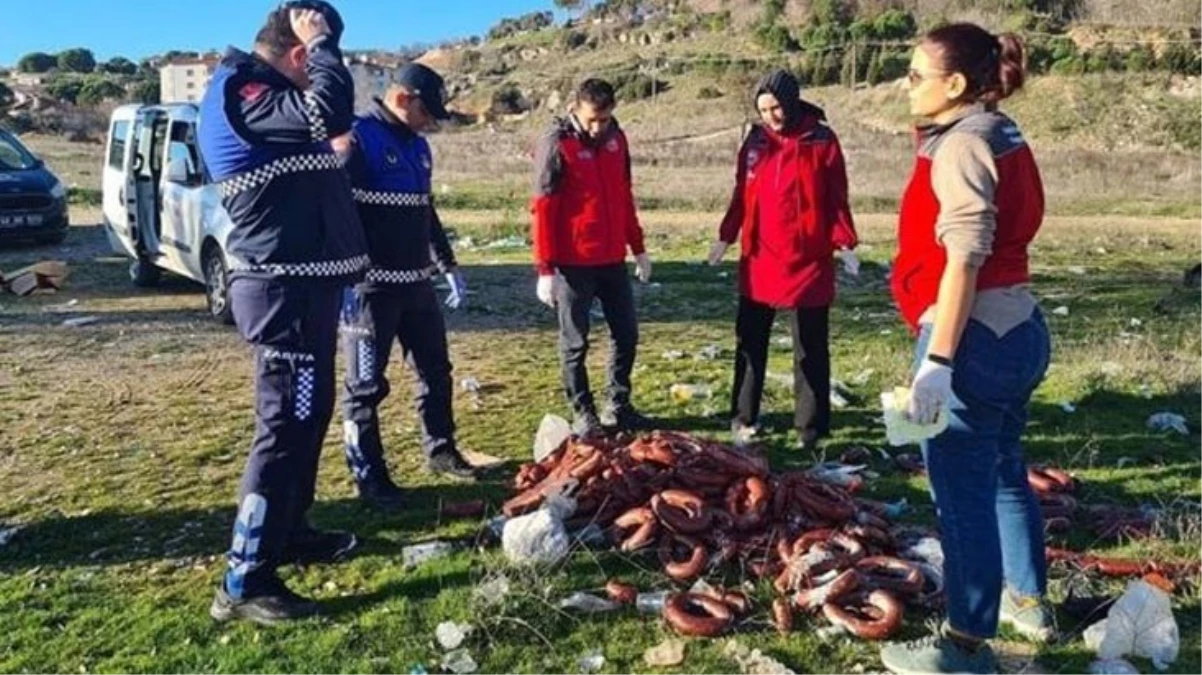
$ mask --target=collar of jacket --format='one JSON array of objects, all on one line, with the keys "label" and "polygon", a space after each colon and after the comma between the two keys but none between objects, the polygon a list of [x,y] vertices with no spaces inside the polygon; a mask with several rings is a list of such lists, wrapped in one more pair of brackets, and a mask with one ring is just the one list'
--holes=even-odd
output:
[{"label": "collar of jacket", "polygon": [[915,135],[920,143],[944,134],[969,117],[988,112],[986,105],[982,103],[973,103],[962,110],[951,120],[941,124],[930,123],[917,125],[915,129]]},{"label": "collar of jacket", "polygon": [[374,97],[371,104],[366,111],[366,116],[381,122],[385,124],[402,138],[407,140],[416,135],[408,125],[406,124],[391,111],[387,107],[380,98]]},{"label": "collar of jacket", "polygon": [[760,128],[769,137],[779,142],[792,139],[801,139],[816,129],[825,118],[825,114],[822,109],[803,101],[803,114],[798,123],[784,129],[779,132],[774,131],[766,125],[759,123]]},{"label": "collar of jacket", "polygon": [[611,117],[611,121],[608,127],[600,137],[594,140],[590,137],[574,114],[569,112],[568,116],[561,121],[561,127],[578,138],[585,144],[595,147],[599,147],[615,136],[619,130],[619,125],[616,117]]},{"label": "collar of jacket", "polygon": [[229,67],[236,69],[248,69],[256,78],[265,80],[270,84],[281,86],[296,87],[293,83],[272,65],[256,53],[243,51],[234,47],[229,47],[223,57],[222,62]]}]

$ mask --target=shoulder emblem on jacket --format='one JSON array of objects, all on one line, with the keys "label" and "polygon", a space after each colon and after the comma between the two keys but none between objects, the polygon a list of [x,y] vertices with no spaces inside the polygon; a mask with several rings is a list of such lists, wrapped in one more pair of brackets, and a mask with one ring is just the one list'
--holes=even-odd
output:
[{"label": "shoulder emblem on jacket", "polygon": [[244,101],[251,103],[258,99],[264,93],[270,88],[267,84],[260,82],[248,82],[239,89],[239,94]]}]

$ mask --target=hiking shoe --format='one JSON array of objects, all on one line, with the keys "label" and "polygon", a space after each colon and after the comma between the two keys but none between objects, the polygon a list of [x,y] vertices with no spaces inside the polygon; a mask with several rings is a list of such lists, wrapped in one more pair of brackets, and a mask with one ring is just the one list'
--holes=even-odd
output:
[{"label": "hiking shoe", "polygon": [[277,579],[264,594],[234,600],[225,590],[224,586],[219,587],[209,610],[210,617],[219,622],[226,622],[237,619],[247,620],[264,625],[272,625],[284,622],[306,618],[316,615],[319,609],[317,603],[293,592]]},{"label": "hiking shoe", "polygon": [[403,491],[398,487],[387,477],[370,480],[357,485],[359,497],[364,503],[373,508],[385,511],[395,511],[403,509],[406,503]]},{"label": "hiking shoe", "polygon": [[589,411],[579,412],[575,414],[571,427],[572,433],[581,439],[590,439],[600,437],[604,435],[604,430],[600,420],[594,411],[588,410]]},{"label": "hiking shoe", "polygon": [[813,430],[807,430],[805,431],[798,431],[798,438],[796,444],[796,448],[800,450],[813,452],[819,449],[821,438],[821,434]]},{"label": "hiking shoe", "polygon": [[640,413],[632,405],[626,404],[624,405],[615,405],[607,407],[602,413],[599,420],[603,426],[614,427],[622,431],[644,430],[654,428],[654,422]]},{"label": "hiking shoe", "polygon": [[465,481],[474,481],[476,477],[476,468],[469,464],[457,450],[453,449],[439,452],[426,459],[426,469],[430,472]]},{"label": "hiking shoe", "polygon": [[737,419],[733,419],[730,426],[733,439],[733,444],[737,447],[743,447],[752,443],[757,435],[761,432],[758,425],[751,425],[745,424]]},{"label": "hiking shoe", "polygon": [[932,673],[956,673],[989,674],[998,673],[998,662],[992,649],[984,640],[976,648],[970,650],[940,632],[914,641],[890,643],[881,648],[880,657],[884,667],[891,672],[902,675]]},{"label": "hiking shoe", "polygon": [[296,563],[300,564],[334,562],[346,558],[359,544],[354,534],[343,531],[322,531],[310,527],[291,533],[281,554],[281,561],[285,563]]},{"label": "hiking shoe", "polygon": [[1056,633],[1053,614],[1040,597],[1034,596],[1020,596],[1006,588],[1002,591],[999,616],[1000,621],[1006,623],[1017,632],[1031,640],[1041,643],[1053,641]]}]

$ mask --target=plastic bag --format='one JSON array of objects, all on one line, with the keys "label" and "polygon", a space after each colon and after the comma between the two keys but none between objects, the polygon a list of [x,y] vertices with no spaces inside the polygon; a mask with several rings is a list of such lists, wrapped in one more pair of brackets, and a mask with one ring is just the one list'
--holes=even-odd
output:
[{"label": "plastic bag", "polygon": [[546,414],[541,421],[533,442],[533,457],[536,462],[541,461],[561,446],[565,440],[571,436],[571,428],[569,422],[565,419],[556,415]]},{"label": "plastic bag", "polygon": [[611,611],[618,608],[617,604],[609,600],[601,598],[597,596],[582,592],[575,592],[558,603],[559,609],[573,609],[588,613],[597,613]]},{"label": "plastic bag", "polygon": [[1130,655],[1149,658],[1159,670],[1176,661],[1180,646],[1179,630],[1171,609],[1170,597],[1159,589],[1141,580],[1131,581],[1124,593],[1110,608],[1105,624],[1105,631],[1097,650],[1099,659],[1108,660]]},{"label": "plastic bag", "polygon": [[1123,659],[1109,659],[1107,660],[1096,660],[1090,664],[1088,671],[1091,675],[1139,675],[1139,670],[1131,663]]},{"label": "plastic bag", "polygon": [[946,429],[949,423],[950,412],[946,406],[940,410],[932,424],[918,424],[909,420],[906,414],[911,390],[905,387],[897,387],[891,392],[882,392],[880,398],[884,414],[887,439],[891,446],[901,446],[915,444],[938,435]]},{"label": "plastic bag", "polygon": [[568,553],[571,541],[562,521],[562,509],[553,507],[541,509],[526,515],[510,519],[505,523],[502,534],[502,547],[507,557],[511,562],[528,564],[543,563],[551,564],[560,560]]}]

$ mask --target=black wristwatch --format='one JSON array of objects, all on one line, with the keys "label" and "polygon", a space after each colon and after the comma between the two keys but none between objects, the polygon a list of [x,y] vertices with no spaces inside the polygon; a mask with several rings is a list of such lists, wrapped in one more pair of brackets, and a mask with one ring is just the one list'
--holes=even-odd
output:
[{"label": "black wristwatch", "polygon": [[953,361],[946,357],[935,354],[928,354],[926,358],[929,361],[949,368],[953,367]]}]

